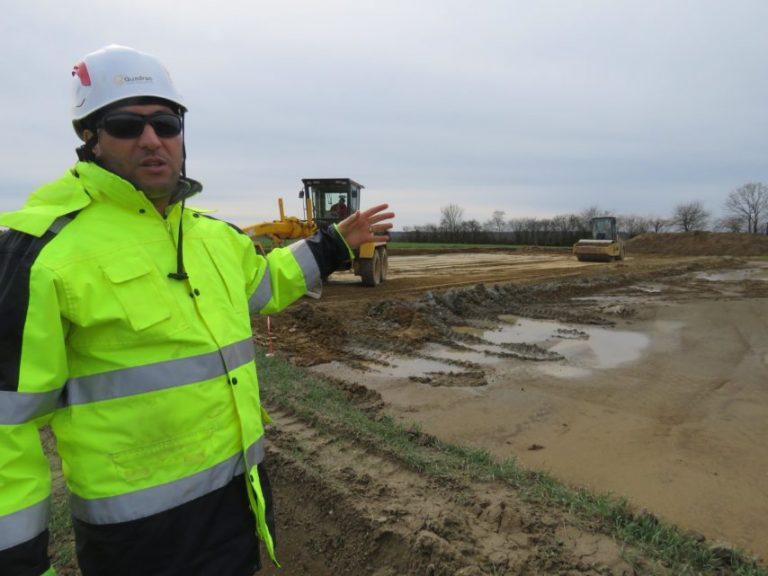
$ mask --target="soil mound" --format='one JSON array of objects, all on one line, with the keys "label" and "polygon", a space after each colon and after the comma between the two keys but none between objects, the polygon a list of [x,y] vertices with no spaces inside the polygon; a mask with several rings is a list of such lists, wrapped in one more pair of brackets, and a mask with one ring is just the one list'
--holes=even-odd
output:
[{"label": "soil mound", "polygon": [[685,256],[761,256],[768,255],[768,235],[761,235],[738,233],[724,233],[695,231],[680,233],[654,233],[644,234],[631,239],[626,244],[626,250],[628,254],[651,254]]}]

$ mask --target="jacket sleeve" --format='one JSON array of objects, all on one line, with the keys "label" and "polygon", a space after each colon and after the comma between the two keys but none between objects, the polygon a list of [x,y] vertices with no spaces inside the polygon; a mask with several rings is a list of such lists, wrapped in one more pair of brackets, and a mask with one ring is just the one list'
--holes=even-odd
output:
[{"label": "jacket sleeve", "polygon": [[14,231],[0,234],[0,565],[3,573],[12,576],[54,574],[47,556],[51,487],[50,469],[41,444],[38,427],[46,423],[56,406],[67,374],[67,366],[64,345],[65,326],[61,319],[56,291],[51,273],[34,265],[37,255],[50,237],[46,235],[40,238]]},{"label": "jacket sleeve", "polygon": [[[308,239],[298,241],[287,247],[274,249],[265,256],[259,255],[250,247],[246,259],[247,277],[250,279],[248,289],[250,295],[249,306],[251,313],[269,314],[283,309],[302,296],[309,293],[320,294],[323,279],[351,260],[350,251],[342,237],[334,227],[320,230]],[[250,238],[244,235],[250,244]]]}]

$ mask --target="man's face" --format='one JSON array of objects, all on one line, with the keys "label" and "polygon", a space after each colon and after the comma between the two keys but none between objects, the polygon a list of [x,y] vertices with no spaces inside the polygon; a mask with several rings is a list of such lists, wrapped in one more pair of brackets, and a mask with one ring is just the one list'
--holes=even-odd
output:
[{"label": "man's face", "polygon": [[[175,189],[181,172],[183,149],[182,134],[168,138],[159,137],[150,124],[146,124],[142,133],[138,137],[124,139],[111,136],[102,128],[98,128],[98,143],[92,148],[100,165],[112,172],[131,182],[136,188],[144,192],[149,199],[167,198]],[[161,104],[141,104],[122,107],[115,111],[148,115],[158,112],[173,112],[170,108]]]}]

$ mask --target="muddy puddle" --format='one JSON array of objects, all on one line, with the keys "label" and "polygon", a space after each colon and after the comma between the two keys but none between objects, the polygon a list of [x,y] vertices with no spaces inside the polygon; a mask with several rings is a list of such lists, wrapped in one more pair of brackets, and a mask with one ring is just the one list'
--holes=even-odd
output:
[{"label": "muddy puddle", "polygon": [[[557,378],[574,378],[587,377],[596,370],[606,370],[640,359],[650,343],[650,337],[642,332],[501,315],[497,324],[455,326],[453,330],[459,341],[450,345],[431,343],[408,355],[396,354],[383,356],[368,350],[352,349],[363,360],[353,368],[337,362],[315,366],[315,370],[326,375],[352,379],[364,379],[371,383],[381,380],[391,381],[400,379],[429,384],[434,384],[430,378],[439,375],[453,376],[459,387],[462,375],[476,374],[478,370],[493,372],[494,380],[513,374],[523,366]],[[463,379],[467,386],[478,386],[477,381]],[[681,324],[669,323],[668,330],[680,328]],[[533,361],[533,367],[526,366]]]},{"label": "muddy puddle", "polygon": [[727,283],[740,282],[747,280],[768,281],[768,268],[762,267],[753,267],[745,269],[705,272],[701,272],[695,275],[696,279],[714,282],[723,282]]},{"label": "muddy puddle", "polygon": [[[536,320],[521,318],[502,317],[507,323],[501,325],[498,329],[484,332],[481,337],[498,344],[519,343],[539,345],[562,357],[558,365],[568,364],[587,373],[596,369],[609,369],[624,363],[638,360],[651,341],[646,334],[631,331],[574,324],[564,324],[556,321]],[[551,367],[542,365],[537,367],[552,374]]]}]

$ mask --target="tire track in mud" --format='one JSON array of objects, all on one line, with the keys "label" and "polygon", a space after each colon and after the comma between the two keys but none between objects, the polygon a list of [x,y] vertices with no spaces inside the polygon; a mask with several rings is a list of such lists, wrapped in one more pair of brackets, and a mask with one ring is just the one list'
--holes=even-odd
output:
[{"label": "tire track in mud", "polygon": [[629,552],[610,537],[579,529],[568,516],[521,500],[515,489],[498,482],[441,481],[412,472],[391,455],[381,454],[341,432],[328,435],[284,412],[273,413],[277,425],[268,431],[268,458],[275,491],[278,513],[279,556],[284,569],[277,571],[267,567],[265,574],[328,576],[370,574],[374,576],[430,575],[435,576],[480,576],[486,574],[567,574],[575,576],[628,575],[648,564],[629,565],[625,560]]}]

